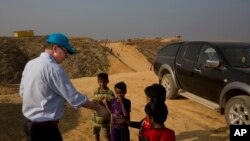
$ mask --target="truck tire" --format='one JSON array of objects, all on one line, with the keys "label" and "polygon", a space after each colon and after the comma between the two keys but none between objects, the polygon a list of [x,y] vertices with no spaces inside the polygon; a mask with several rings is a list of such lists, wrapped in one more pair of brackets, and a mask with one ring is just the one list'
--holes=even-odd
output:
[{"label": "truck tire", "polygon": [[169,99],[174,99],[176,98],[178,94],[178,90],[174,84],[173,80],[170,74],[167,74],[163,75],[163,76],[160,82],[161,85],[166,88],[166,98]]},{"label": "truck tire", "polygon": [[240,95],[242,96],[237,96],[232,98],[226,103],[225,110],[225,118],[228,125],[250,125],[250,105],[249,100],[250,102],[250,96]]}]

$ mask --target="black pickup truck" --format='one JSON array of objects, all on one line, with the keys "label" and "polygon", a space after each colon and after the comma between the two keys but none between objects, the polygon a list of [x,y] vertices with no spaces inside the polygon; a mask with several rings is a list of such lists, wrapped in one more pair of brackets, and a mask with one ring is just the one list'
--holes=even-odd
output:
[{"label": "black pickup truck", "polygon": [[225,116],[226,121],[228,125],[250,125],[250,43],[232,42],[189,41],[188,41],[184,42],[180,42],[169,44],[159,49],[155,58],[153,67],[155,73],[159,79],[159,83],[165,87],[167,91],[167,99],[175,99],[179,94],[216,110]]}]

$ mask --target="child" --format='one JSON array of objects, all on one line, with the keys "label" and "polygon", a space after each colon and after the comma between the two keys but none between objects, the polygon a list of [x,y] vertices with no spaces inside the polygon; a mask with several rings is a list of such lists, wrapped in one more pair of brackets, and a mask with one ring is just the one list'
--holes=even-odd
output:
[{"label": "child", "polygon": [[[147,102],[154,102],[161,103],[165,103],[166,97],[166,89],[162,86],[158,84],[153,84],[147,87],[146,87],[144,91],[147,99]],[[136,122],[137,121],[132,121],[129,123],[130,127],[135,128],[141,129],[139,131],[139,139],[143,134],[143,133],[149,130],[150,130],[151,126],[150,118],[146,117],[141,120],[142,121]]]},{"label": "child", "polygon": [[175,132],[164,125],[165,120],[166,121],[168,113],[167,107],[165,103],[149,102],[145,107],[145,111],[147,115],[147,116],[150,120],[151,124],[151,129],[147,131],[144,132],[140,139],[142,141],[175,141]]},{"label": "child", "polygon": [[[97,80],[98,80],[99,88],[94,92],[94,96],[93,101],[98,103],[104,105],[103,100],[105,98],[107,102],[108,102],[115,98],[113,91],[108,88],[107,85],[109,83],[108,74],[106,73],[100,73],[99,75],[98,73]],[[105,118],[97,116],[95,112],[92,119],[94,124],[93,134],[95,135],[95,140],[98,141],[100,140],[100,133],[102,130],[102,139],[109,141],[110,139],[110,117],[107,117]]]},{"label": "child", "polygon": [[111,101],[109,108],[110,106],[111,116],[111,141],[129,141],[130,139],[130,135],[128,127],[128,124],[124,121],[125,122],[120,122],[121,120],[119,119],[125,119],[126,121],[130,121],[131,102],[130,100],[124,97],[127,91],[126,85],[124,82],[120,82],[116,84],[115,84],[114,88],[116,96],[116,98]]}]

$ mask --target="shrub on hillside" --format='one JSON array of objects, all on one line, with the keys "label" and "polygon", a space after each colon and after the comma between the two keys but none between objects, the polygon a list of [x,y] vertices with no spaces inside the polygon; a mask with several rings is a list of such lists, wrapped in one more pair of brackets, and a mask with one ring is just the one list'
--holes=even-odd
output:
[{"label": "shrub on hillside", "polygon": [[9,83],[19,83],[21,76],[22,71],[28,59],[22,52],[14,43],[13,45],[13,40],[9,38],[1,38],[0,45],[0,64],[1,68],[0,75],[0,84]]},{"label": "shrub on hillside", "polygon": [[89,43],[89,41],[87,42],[86,43],[80,40],[73,40],[72,38],[72,46],[76,47],[77,51],[77,54],[70,56],[63,62],[63,65],[65,69],[69,74],[70,77],[73,78],[77,78],[87,76],[94,76],[101,72],[107,72],[108,70],[108,63],[107,56],[109,53],[108,49],[105,47],[101,46],[95,42]]},{"label": "shrub on hillside", "polygon": [[174,37],[170,37],[168,41],[162,42],[162,40],[161,38],[149,39],[128,39],[126,43],[128,45],[135,45],[139,52],[141,52],[147,59],[150,63],[153,63],[154,59],[155,56],[158,50],[167,44],[175,42],[179,42],[183,40],[182,39],[178,37],[179,38]]}]

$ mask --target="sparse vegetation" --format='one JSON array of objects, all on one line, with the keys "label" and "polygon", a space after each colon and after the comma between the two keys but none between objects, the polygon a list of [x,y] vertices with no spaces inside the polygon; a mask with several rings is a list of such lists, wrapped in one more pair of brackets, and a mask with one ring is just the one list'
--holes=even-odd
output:
[{"label": "sparse vegetation", "polygon": [[153,63],[154,59],[154,57],[156,54],[158,49],[159,49],[165,45],[173,42],[177,42],[181,40],[170,40],[170,41],[166,43],[167,42],[161,42],[161,39],[159,38],[155,38],[157,39],[129,39],[126,43],[126,44],[131,45],[135,45],[138,50],[145,56],[150,63]]}]

